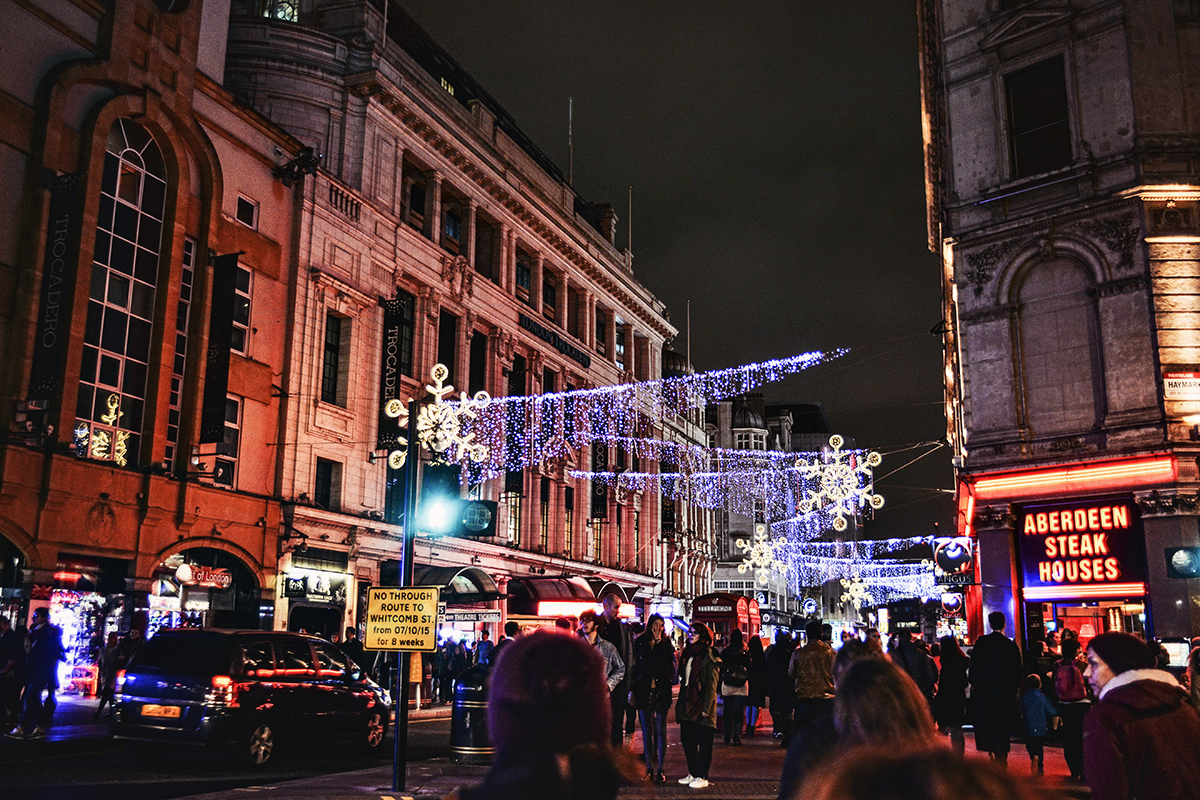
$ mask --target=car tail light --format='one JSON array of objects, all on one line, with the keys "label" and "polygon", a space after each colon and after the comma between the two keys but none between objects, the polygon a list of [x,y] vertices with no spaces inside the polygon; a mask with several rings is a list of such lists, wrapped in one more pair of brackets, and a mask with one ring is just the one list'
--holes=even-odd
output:
[{"label": "car tail light", "polygon": [[117,694],[122,694],[126,679],[126,669],[117,670],[114,693]]},{"label": "car tail light", "polygon": [[208,694],[208,701],[217,705],[232,706],[237,706],[237,686],[231,677],[223,675],[217,675],[212,677],[211,690]]}]

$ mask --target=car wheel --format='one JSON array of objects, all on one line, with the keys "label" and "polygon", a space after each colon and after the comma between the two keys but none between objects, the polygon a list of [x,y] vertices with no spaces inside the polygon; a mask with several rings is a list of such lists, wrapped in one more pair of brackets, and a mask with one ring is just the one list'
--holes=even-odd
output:
[{"label": "car wheel", "polygon": [[251,726],[248,734],[243,740],[243,755],[248,765],[254,768],[261,768],[266,766],[273,758],[277,745],[277,740],[275,729],[267,722],[260,722]]},{"label": "car wheel", "polygon": [[360,738],[360,742],[364,750],[374,751],[380,748],[384,741],[387,730],[387,722],[382,712],[373,712],[366,715],[365,728]]}]

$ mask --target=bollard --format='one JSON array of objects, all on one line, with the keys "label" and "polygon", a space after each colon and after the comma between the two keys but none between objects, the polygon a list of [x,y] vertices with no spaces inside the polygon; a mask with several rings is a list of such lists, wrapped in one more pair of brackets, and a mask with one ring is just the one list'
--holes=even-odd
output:
[{"label": "bollard", "polygon": [[466,763],[490,763],[494,753],[487,732],[487,684],[488,670],[481,666],[475,666],[464,671],[458,678],[452,711],[451,736],[451,754],[455,761]]}]

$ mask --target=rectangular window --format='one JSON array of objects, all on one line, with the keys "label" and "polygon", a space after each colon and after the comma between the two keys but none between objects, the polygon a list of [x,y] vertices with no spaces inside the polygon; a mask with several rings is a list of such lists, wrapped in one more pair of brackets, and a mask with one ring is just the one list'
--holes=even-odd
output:
[{"label": "rectangular window", "polygon": [[397,297],[403,301],[403,316],[399,333],[399,366],[401,374],[410,377],[414,377],[415,310],[417,297],[402,290],[397,290]]},{"label": "rectangular window", "polygon": [[240,445],[240,432],[242,425],[243,402],[241,398],[228,396],[226,402],[225,420],[223,441],[216,446],[218,455],[214,460],[213,484],[233,489],[237,487],[237,463]]},{"label": "rectangular window", "polygon": [[321,387],[321,401],[344,406],[345,399],[340,380],[342,360],[342,330],[345,320],[333,314],[327,314],[323,350],[323,361]]},{"label": "rectangular window", "polygon": [[579,322],[580,310],[580,292],[574,288],[568,287],[567,293],[566,324],[567,332],[576,338],[580,338],[580,326]]},{"label": "rectangular window", "polygon": [[438,342],[437,361],[449,368],[451,377],[448,382],[453,383],[453,378],[457,373],[457,369],[458,317],[443,310],[440,314],[438,332]]},{"label": "rectangular window", "polygon": [[603,354],[607,353],[607,336],[608,326],[607,317],[605,313],[597,309],[595,319],[595,348],[598,353]]},{"label": "rectangular window", "polygon": [[498,229],[485,221],[477,215],[475,227],[475,271],[495,282],[498,282],[498,275],[494,265]]},{"label": "rectangular window", "polygon": [[337,462],[317,457],[316,464],[313,499],[316,506],[329,511],[340,511],[340,496],[342,477],[342,465]]},{"label": "rectangular window", "polygon": [[546,268],[543,273],[542,290],[542,312],[544,317],[551,321],[555,321],[557,317],[557,310],[558,300],[557,296],[558,288],[558,281],[554,274]]},{"label": "rectangular window", "polygon": [[253,229],[257,227],[258,209],[259,208],[257,203],[243,196],[238,196],[236,208],[236,217],[237,221]]},{"label": "rectangular window", "polygon": [[1008,75],[1005,79],[1007,92],[1010,157],[1013,178],[1023,178],[1055,170],[1071,164],[1072,152],[1068,110],[1068,98],[1062,57],[1058,57]]},{"label": "rectangular window", "polygon": [[549,526],[551,491],[551,483],[549,478],[542,477],[540,483],[540,506],[539,539],[540,552],[548,553],[549,539]]},{"label": "rectangular window", "polygon": [[520,542],[521,514],[521,496],[517,493],[510,493],[506,495],[506,504],[508,512],[507,519],[506,538],[509,543],[519,546]]},{"label": "rectangular window", "polygon": [[589,524],[589,531],[591,539],[592,551],[592,556],[595,561],[600,561],[602,557],[602,550],[600,537],[601,523],[597,520],[592,520]]},{"label": "rectangular window", "polygon": [[574,487],[564,487],[564,520],[565,524],[564,533],[565,537],[564,542],[564,554],[569,557],[573,557],[573,551]]},{"label": "rectangular window", "polygon": [[619,369],[626,370],[626,332],[624,323],[619,317],[614,320],[615,332],[614,362]]},{"label": "rectangular window", "polygon": [[468,393],[473,396],[480,391],[485,391],[487,387],[486,379],[487,367],[488,341],[487,335],[476,330],[471,334],[469,360]]},{"label": "rectangular window", "polygon": [[625,511],[625,507],[617,504],[615,516],[615,566],[621,566],[621,561],[623,554],[623,526],[622,522]]},{"label": "rectangular window", "polygon": [[251,314],[251,296],[253,277],[251,270],[239,264],[236,269],[236,278],[233,319],[233,328],[231,338],[231,350],[242,355],[248,355]]},{"label": "rectangular window", "polygon": [[530,299],[532,276],[532,272],[530,258],[527,254],[518,252],[516,259],[515,271],[516,287],[518,296],[527,301]]},{"label": "rectangular window", "polygon": [[456,242],[460,240],[461,236],[461,214],[456,210],[448,209],[445,214],[445,235]]}]

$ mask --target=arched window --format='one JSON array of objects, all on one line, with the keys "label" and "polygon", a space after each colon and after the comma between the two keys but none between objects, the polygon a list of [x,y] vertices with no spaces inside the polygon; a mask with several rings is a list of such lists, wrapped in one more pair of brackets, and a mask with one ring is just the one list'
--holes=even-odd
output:
[{"label": "arched window", "polygon": [[120,119],[110,129],[106,149],[76,413],[75,442],[79,456],[113,461],[122,466],[135,458],[140,446],[147,389],[166,190],[165,171],[160,150],[148,132],[130,120]]},{"label": "arched window", "polygon": [[1039,263],[1024,277],[1019,289],[1020,350],[1027,425],[1035,437],[1091,430],[1097,420],[1097,355],[1094,304],[1088,293],[1090,276],[1082,265],[1068,258]]}]

